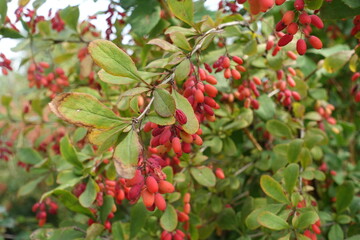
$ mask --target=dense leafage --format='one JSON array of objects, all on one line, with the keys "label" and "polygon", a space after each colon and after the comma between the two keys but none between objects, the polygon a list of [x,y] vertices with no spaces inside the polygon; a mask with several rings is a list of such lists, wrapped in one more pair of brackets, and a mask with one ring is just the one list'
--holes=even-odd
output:
[{"label": "dense leafage", "polygon": [[[0,230],[9,239],[24,236],[34,239],[160,239],[164,240],[207,239],[353,239],[359,239],[359,174],[357,154],[360,150],[359,121],[360,84],[359,57],[360,6],[356,1],[288,0],[220,0],[217,12],[206,9],[201,1],[184,0],[150,1],[109,1],[106,10],[79,20],[82,7],[70,6],[43,16],[37,13],[44,1],[19,1],[15,19],[8,18],[7,0],[0,0],[0,34],[2,38],[20,39],[20,44],[13,50],[26,52],[20,62],[25,71],[17,73],[10,58],[0,52],[0,67],[11,94],[2,91],[0,159],[4,167],[4,184],[0,183],[0,193],[17,191],[17,198],[8,193],[0,198],[5,207],[1,214],[8,224],[1,225]],[[95,23],[105,15],[106,25],[98,30]],[[15,87],[23,78],[29,87]],[[25,213],[26,224],[16,215]],[[122,43],[124,36],[132,41],[127,45]],[[14,170],[14,161],[21,168]]]}]

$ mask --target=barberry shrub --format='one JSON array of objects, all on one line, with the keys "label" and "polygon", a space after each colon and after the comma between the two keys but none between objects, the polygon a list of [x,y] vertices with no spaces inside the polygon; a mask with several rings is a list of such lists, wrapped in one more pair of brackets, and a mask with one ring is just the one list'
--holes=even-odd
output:
[{"label": "barberry shrub", "polygon": [[[0,0],[0,38],[18,39],[18,45],[12,51],[21,51],[23,58],[16,61],[0,53],[1,78],[0,139],[0,205],[0,229],[4,239],[158,239],[164,240],[199,239],[360,239],[359,155],[360,149],[359,119],[360,85],[359,43],[360,3],[348,0],[220,0],[217,11],[206,9],[203,1],[175,0],[101,1],[108,4],[106,9],[83,19],[79,18],[82,7],[70,6],[42,16],[38,10],[45,1],[21,1],[12,17],[6,0]],[[105,15],[106,25],[96,23]],[[23,70],[17,72],[17,62]],[[131,40],[125,45],[124,37]]]}]

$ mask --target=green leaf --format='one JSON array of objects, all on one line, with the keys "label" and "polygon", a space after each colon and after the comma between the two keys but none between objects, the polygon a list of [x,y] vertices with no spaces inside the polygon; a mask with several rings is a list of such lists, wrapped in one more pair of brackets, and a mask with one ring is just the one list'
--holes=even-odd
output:
[{"label": "green leaf", "polygon": [[150,33],[151,30],[156,26],[160,19],[160,13],[161,9],[158,1],[154,0],[138,0],[136,8],[133,11],[127,21],[131,26],[132,31],[139,36],[143,36]]},{"label": "green leaf", "polygon": [[50,104],[49,102],[50,109],[60,118],[68,122],[81,127],[98,128],[109,128],[122,123],[119,117],[116,116],[114,112],[103,104],[97,99],[89,94],[79,93],[62,93],[54,98]]},{"label": "green leaf", "polygon": [[274,179],[271,176],[267,175],[262,175],[260,179],[260,185],[263,191],[270,197],[279,202],[285,203],[289,203],[289,201],[284,192],[284,190],[280,184]]},{"label": "green leaf", "polygon": [[352,8],[360,8],[360,1],[356,0],[342,0],[345,4]]},{"label": "green leaf", "polygon": [[191,63],[189,59],[187,58],[186,58],[178,65],[177,65],[174,74],[175,72],[175,77],[173,78],[177,81],[175,82],[181,83],[189,74],[191,66]]},{"label": "green leaf", "polygon": [[171,232],[175,230],[178,224],[178,219],[176,211],[174,207],[170,204],[168,204],[166,209],[160,219],[160,224],[163,229],[169,232]]},{"label": "green leaf", "polygon": [[112,234],[113,240],[125,240],[125,236],[123,226],[122,228],[122,223],[119,221],[115,221],[117,222],[112,223],[112,232],[111,230]]},{"label": "green leaf", "polygon": [[173,91],[172,94],[173,98],[174,97],[176,105],[176,108],[181,110],[183,111],[187,118],[187,123],[183,125],[182,126],[185,132],[189,133],[190,134],[194,134],[198,131],[199,127],[199,123],[196,117],[193,109],[191,105],[187,99],[176,91]]},{"label": "green leaf", "polygon": [[80,204],[84,207],[89,208],[95,200],[97,195],[97,189],[98,187],[94,180],[90,177],[86,186],[86,188],[84,192],[79,196],[79,200]]},{"label": "green leaf", "polygon": [[76,153],[75,149],[70,142],[68,136],[66,136],[62,138],[60,142],[60,150],[61,154],[66,161],[75,167],[79,169],[83,169],[83,165],[82,164],[79,160]]},{"label": "green leaf", "polygon": [[344,239],[344,233],[340,225],[338,224],[334,224],[330,229],[329,233],[328,234],[328,239],[331,240],[340,240]]},{"label": "green leaf", "polygon": [[141,146],[139,141],[138,134],[133,130],[132,130],[126,134],[126,135],[120,142],[115,149],[114,156],[114,162],[117,172],[121,177],[125,178],[130,179],[134,176],[135,172],[138,162],[139,153],[141,150]]},{"label": "green leaf", "polygon": [[17,150],[17,156],[20,161],[29,164],[33,164],[33,165],[38,163],[42,161],[43,159],[39,153],[33,149],[31,148],[21,148]]},{"label": "green leaf", "polygon": [[292,136],[292,134],[290,128],[284,123],[278,120],[274,119],[267,121],[266,126],[266,128],[270,133],[271,134],[276,137],[280,137],[291,138]]},{"label": "green leaf", "polygon": [[90,43],[88,48],[89,52],[96,64],[103,68],[107,72],[113,75],[131,78],[137,80],[143,79],[140,77],[136,67],[130,56],[125,53],[124,51],[119,48],[113,43],[109,41],[105,40],[95,40]]},{"label": "green leaf", "polygon": [[177,52],[181,51],[180,49],[166,41],[162,39],[156,38],[151,40],[146,44],[155,45],[166,51],[173,52]]},{"label": "green leaf", "polygon": [[265,212],[260,213],[257,219],[260,225],[261,225],[264,227],[274,230],[280,230],[287,229],[290,227],[288,223],[285,220],[278,216],[268,211],[263,211]]},{"label": "green leaf", "polygon": [[333,73],[343,68],[343,67],[350,59],[354,52],[353,50],[349,50],[345,51],[341,51],[333,54],[328,57],[325,58],[323,66],[327,72],[332,73]]},{"label": "green leaf", "polygon": [[171,125],[175,123],[175,121],[176,121],[174,116],[172,116],[165,118],[160,116],[156,114],[157,115],[155,115],[150,114],[146,116],[146,119],[150,122],[157,123],[155,124],[162,125]]},{"label": "green leaf", "polygon": [[108,73],[102,69],[98,73],[99,79],[107,83],[121,85],[126,85],[137,82],[137,81],[131,78],[119,76],[115,76]]},{"label": "green leaf", "polygon": [[300,214],[295,220],[293,226],[297,229],[303,229],[307,228],[311,225],[315,223],[319,218],[318,214],[314,211],[306,211],[308,212],[300,213]]},{"label": "green leaf", "polygon": [[311,165],[312,161],[312,157],[310,152],[308,148],[302,148],[299,156],[302,167],[305,168]]},{"label": "green leaf", "polygon": [[294,187],[295,187],[299,173],[299,165],[295,163],[291,163],[284,169],[284,173],[285,187],[288,193],[292,193]]},{"label": "green leaf", "polygon": [[170,35],[170,37],[175,46],[176,46],[182,49],[190,51],[192,50],[192,48],[189,43],[184,34],[180,32],[172,32]]},{"label": "green leaf", "polygon": [[68,191],[60,189],[58,189],[54,191],[53,190],[52,195],[58,198],[60,202],[62,202],[66,208],[67,207],[70,210],[74,212],[81,213],[93,218],[94,216],[90,209],[83,207],[79,202],[78,198],[74,195]]},{"label": "green leaf", "polygon": [[79,10],[78,6],[69,6],[64,9],[60,11],[60,16],[69,27],[74,30],[77,31],[77,26],[80,13]]},{"label": "green leaf", "polygon": [[244,48],[243,53],[250,56],[253,55],[257,53],[257,45],[258,45],[256,40],[254,39],[252,40],[251,40],[247,43],[246,44]]},{"label": "green leaf", "polygon": [[325,1],[321,9],[320,14],[321,19],[325,20],[348,19],[360,14],[360,8],[352,8],[345,4],[344,1],[339,0],[337,1],[333,1],[329,2]]},{"label": "green leaf", "polygon": [[129,126],[129,123],[124,123],[108,129],[100,129],[94,128],[89,130],[87,136],[87,138],[92,144],[100,146],[104,145],[107,146],[111,147],[116,141],[119,136],[119,135],[125,128]]},{"label": "green leaf", "polygon": [[235,212],[233,208],[225,208],[219,215],[217,221],[218,226],[222,229],[225,230],[232,230],[236,228],[236,217]]},{"label": "green leaf", "polygon": [[259,227],[260,227],[260,225],[257,220],[258,215],[263,212],[266,211],[268,211],[274,214],[277,214],[284,206],[284,204],[267,204],[265,207],[257,208],[254,210],[246,217],[245,222],[247,227],[251,230],[253,230]]},{"label": "green leaf", "polygon": [[121,94],[121,97],[126,97],[138,95],[149,91],[151,90],[147,87],[134,87],[136,88],[132,88],[128,90]]},{"label": "green leaf", "polygon": [[176,109],[175,105],[175,101],[174,99],[167,90],[160,88],[156,88],[153,94],[154,94],[154,108],[157,114],[158,114],[162,117],[169,117],[173,115],[174,115]]},{"label": "green leaf", "polygon": [[296,139],[292,141],[291,141],[288,147],[287,156],[289,163],[293,163],[298,161],[299,160],[299,156],[303,146],[304,141],[301,139]]},{"label": "green leaf", "polygon": [[260,107],[256,110],[255,111],[255,112],[258,116],[264,120],[269,120],[273,118],[275,114],[276,106],[273,100],[265,94],[262,94],[258,99]]},{"label": "green leaf", "polygon": [[4,23],[6,18],[7,12],[7,0],[0,0],[0,28]]},{"label": "green leaf", "polygon": [[35,190],[35,189],[39,183],[45,179],[45,176],[42,176],[38,178],[29,182],[22,186],[20,188],[17,193],[17,196],[20,197],[27,195]]},{"label": "green leaf", "polygon": [[193,25],[194,8],[192,0],[184,0],[180,1],[176,0],[168,0],[167,2],[169,6],[171,11],[173,12],[175,16],[186,23],[190,25]]},{"label": "green leaf", "polygon": [[320,9],[323,3],[323,0],[305,0],[306,6],[308,8],[312,10],[316,10]]},{"label": "green leaf", "polygon": [[11,28],[2,27],[1,29],[0,27],[0,36],[1,34],[3,38],[7,38],[16,39],[24,38],[24,36],[20,34],[20,33],[15,30]]},{"label": "green leaf", "polygon": [[104,229],[104,227],[103,225],[98,223],[95,223],[91,225],[86,231],[86,236],[85,240],[94,240],[99,236],[100,236]]},{"label": "green leaf", "polygon": [[144,226],[146,222],[148,213],[148,211],[144,205],[144,204],[139,202],[134,206],[131,208],[130,215],[130,239],[134,239]]},{"label": "green leaf", "polygon": [[344,182],[344,183],[336,188],[336,202],[335,204],[337,212],[340,213],[344,211],[350,204],[351,203],[355,193],[354,185],[350,182]]},{"label": "green leaf", "polygon": [[112,196],[108,195],[106,195],[103,200],[103,204],[100,209],[100,219],[101,223],[105,223],[105,220],[106,222],[108,216],[112,210],[113,207],[115,203],[114,202],[114,198]]},{"label": "green leaf", "polygon": [[216,183],[216,178],[213,172],[210,168],[203,166],[201,167],[194,167],[190,168],[190,172],[191,174],[198,183],[204,186],[209,187],[214,187]]}]

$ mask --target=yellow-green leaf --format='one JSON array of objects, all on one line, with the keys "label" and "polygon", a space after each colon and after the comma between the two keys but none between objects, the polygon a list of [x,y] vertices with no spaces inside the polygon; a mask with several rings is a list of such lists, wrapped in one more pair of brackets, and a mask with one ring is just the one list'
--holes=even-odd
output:
[{"label": "yellow-green leaf", "polygon": [[280,184],[279,182],[278,182],[270,176],[268,175],[262,175],[260,179],[260,185],[262,189],[265,193],[267,195],[275,200],[279,202],[285,203],[289,203],[289,201],[284,192],[284,190]]}]

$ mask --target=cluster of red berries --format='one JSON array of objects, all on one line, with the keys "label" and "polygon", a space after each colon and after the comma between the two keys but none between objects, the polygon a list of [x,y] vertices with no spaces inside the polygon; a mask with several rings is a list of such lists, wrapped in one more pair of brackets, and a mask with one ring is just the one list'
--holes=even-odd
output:
[{"label": "cluster of red berries", "polygon": [[48,75],[44,74],[45,69],[47,69],[50,67],[49,63],[45,62],[41,62],[37,63],[33,62],[35,63],[31,63],[28,69],[28,75],[27,77],[29,81],[29,86],[32,87],[36,86],[37,88],[46,87],[52,92],[51,97],[55,97],[56,93],[60,92],[62,91],[62,87],[67,86],[69,86],[69,82],[67,77],[65,74],[64,70],[61,68],[56,68],[54,72],[50,72]]},{"label": "cluster of red berries", "polygon": [[[288,87],[293,87],[297,86],[292,76],[296,76],[296,72],[293,68],[289,67],[287,69],[288,73],[286,75],[283,70],[278,70],[277,73],[277,77],[278,81],[274,83],[275,87],[279,90],[278,96],[277,94],[277,99],[282,105],[286,107],[291,105],[292,101],[292,100],[299,101],[301,100],[301,96],[298,92],[289,90]],[[285,76],[286,80],[283,80]]]},{"label": "cluster of red berries", "polygon": [[[109,13],[109,15],[106,19],[106,20],[108,27],[105,32],[106,34],[106,39],[109,40],[110,38],[110,36],[113,32],[112,27],[113,29],[114,24],[113,20],[112,20],[116,14],[116,19],[119,23],[120,24],[125,24],[125,22],[123,18],[127,15],[126,14],[125,12],[121,13],[116,10],[112,3],[110,3],[106,12],[106,14]],[[118,18],[119,16],[119,20]]]},{"label": "cluster of red berries", "polygon": [[9,162],[9,156],[12,155],[13,151],[12,150],[13,143],[10,141],[4,141],[0,140],[0,159],[2,159],[7,162],[8,160]]},{"label": "cluster of red berries", "polygon": [[233,62],[236,64],[235,68],[231,68],[231,61],[229,57],[225,56],[220,56],[217,61],[213,64],[213,68],[216,69],[215,72],[219,72],[223,70],[224,70],[224,76],[227,80],[228,79],[232,77],[234,80],[238,80],[241,79],[241,73],[239,72],[246,72],[246,69],[243,65],[242,67],[243,62],[244,62],[242,58],[235,56],[232,57]]},{"label": "cluster of red berries", "polygon": [[12,71],[13,70],[11,66],[11,60],[7,58],[6,57],[3,53],[0,53],[0,59],[1,57],[0,63],[0,67],[2,71],[2,72],[4,75],[8,75],[8,70]]},{"label": "cluster of red berries", "polygon": [[51,19],[52,29],[58,31],[56,32],[60,32],[64,30],[65,28],[65,23],[60,16],[60,14],[58,10],[55,14],[55,16]]},{"label": "cluster of red berries", "polygon": [[46,223],[47,217],[47,213],[55,215],[56,213],[57,215],[58,205],[49,198],[48,198],[44,201],[46,202],[40,202],[36,203],[32,206],[32,210],[35,214],[36,212],[36,217],[38,220],[38,224],[40,227],[44,225]]},{"label": "cluster of red berries", "polygon": [[[310,35],[312,31],[311,25],[317,28],[321,29],[325,26],[322,21],[316,14],[310,15],[303,9],[305,5],[304,0],[297,0],[294,2],[294,6],[297,11],[290,10],[285,12],[281,20],[276,24],[276,28],[277,34],[280,38],[278,42],[277,46],[281,47],[285,46],[293,40],[294,36],[299,30],[307,38],[309,43],[313,48],[317,49],[321,49],[323,45],[321,40],[317,36]],[[297,41],[296,48],[297,52],[301,55],[305,55],[307,48],[306,41],[302,38]],[[286,29],[287,33],[285,34],[280,31]]]},{"label": "cluster of red berries", "polygon": [[320,230],[321,225],[321,221],[319,219],[316,223],[311,225],[311,230],[305,230],[304,232],[304,236],[305,236],[310,239],[313,240],[317,240],[317,235],[320,235],[321,233],[321,228]]},{"label": "cluster of red berries", "polygon": [[185,239],[186,236],[185,233],[178,229],[176,231],[172,232],[168,232],[164,230],[161,235],[160,239],[163,240],[181,240]]},{"label": "cluster of red berries", "polygon": [[84,20],[80,23],[80,27],[79,27],[81,30],[80,35],[83,36],[88,33],[89,33],[94,37],[100,37],[100,34],[96,29],[95,25],[89,22],[89,21],[98,18],[95,16],[89,16],[88,19],[88,21]]},{"label": "cluster of red berries", "polygon": [[183,95],[191,104],[197,118],[200,123],[204,121],[205,119],[209,121],[214,121],[215,119],[214,109],[218,109],[220,107],[214,99],[217,95],[218,91],[214,85],[216,85],[217,81],[215,77],[209,74],[206,70],[199,68],[198,71],[198,75],[194,74],[194,69],[193,67],[187,80],[184,82],[183,87],[184,90]]},{"label": "cluster of red berries", "polygon": [[144,130],[146,132],[152,131],[152,138],[150,143],[151,147],[150,152],[160,154],[170,151],[172,149],[177,156],[181,156],[183,152],[184,153],[190,153],[192,148],[190,143],[194,143],[197,145],[202,145],[203,142],[200,136],[202,132],[200,128],[196,134],[191,135],[185,132],[181,126],[186,123],[186,116],[181,110],[177,110],[176,118],[180,124],[176,124],[169,126],[162,126],[149,122],[145,125]]},{"label": "cluster of red berries", "polygon": [[237,88],[237,92],[234,93],[238,100],[243,101],[244,101],[244,106],[245,108],[249,108],[258,109],[259,107],[259,102],[255,99],[260,96],[260,94],[256,86],[262,84],[260,79],[258,77],[254,77],[250,80],[243,81],[241,85]]},{"label": "cluster of red berries", "polygon": [[[355,100],[355,102],[360,102],[360,86],[359,84],[356,84],[352,87],[351,92],[351,96],[352,94]],[[360,72],[355,72],[352,76],[351,78],[352,82],[357,82],[360,77]]]},{"label": "cluster of red berries", "polygon": [[323,130],[325,129],[324,127],[323,120],[324,120],[328,122],[329,124],[334,125],[336,124],[336,120],[335,118],[331,116],[333,111],[335,110],[335,108],[332,104],[318,103],[315,105],[315,109],[320,115],[320,116],[324,119],[319,121],[318,122],[319,128]]},{"label": "cluster of red berries", "polygon": [[351,35],[355,36],[359,31],[360,33],[360,15],[357,15],[353,20],[354,26],[351,31]]}]

